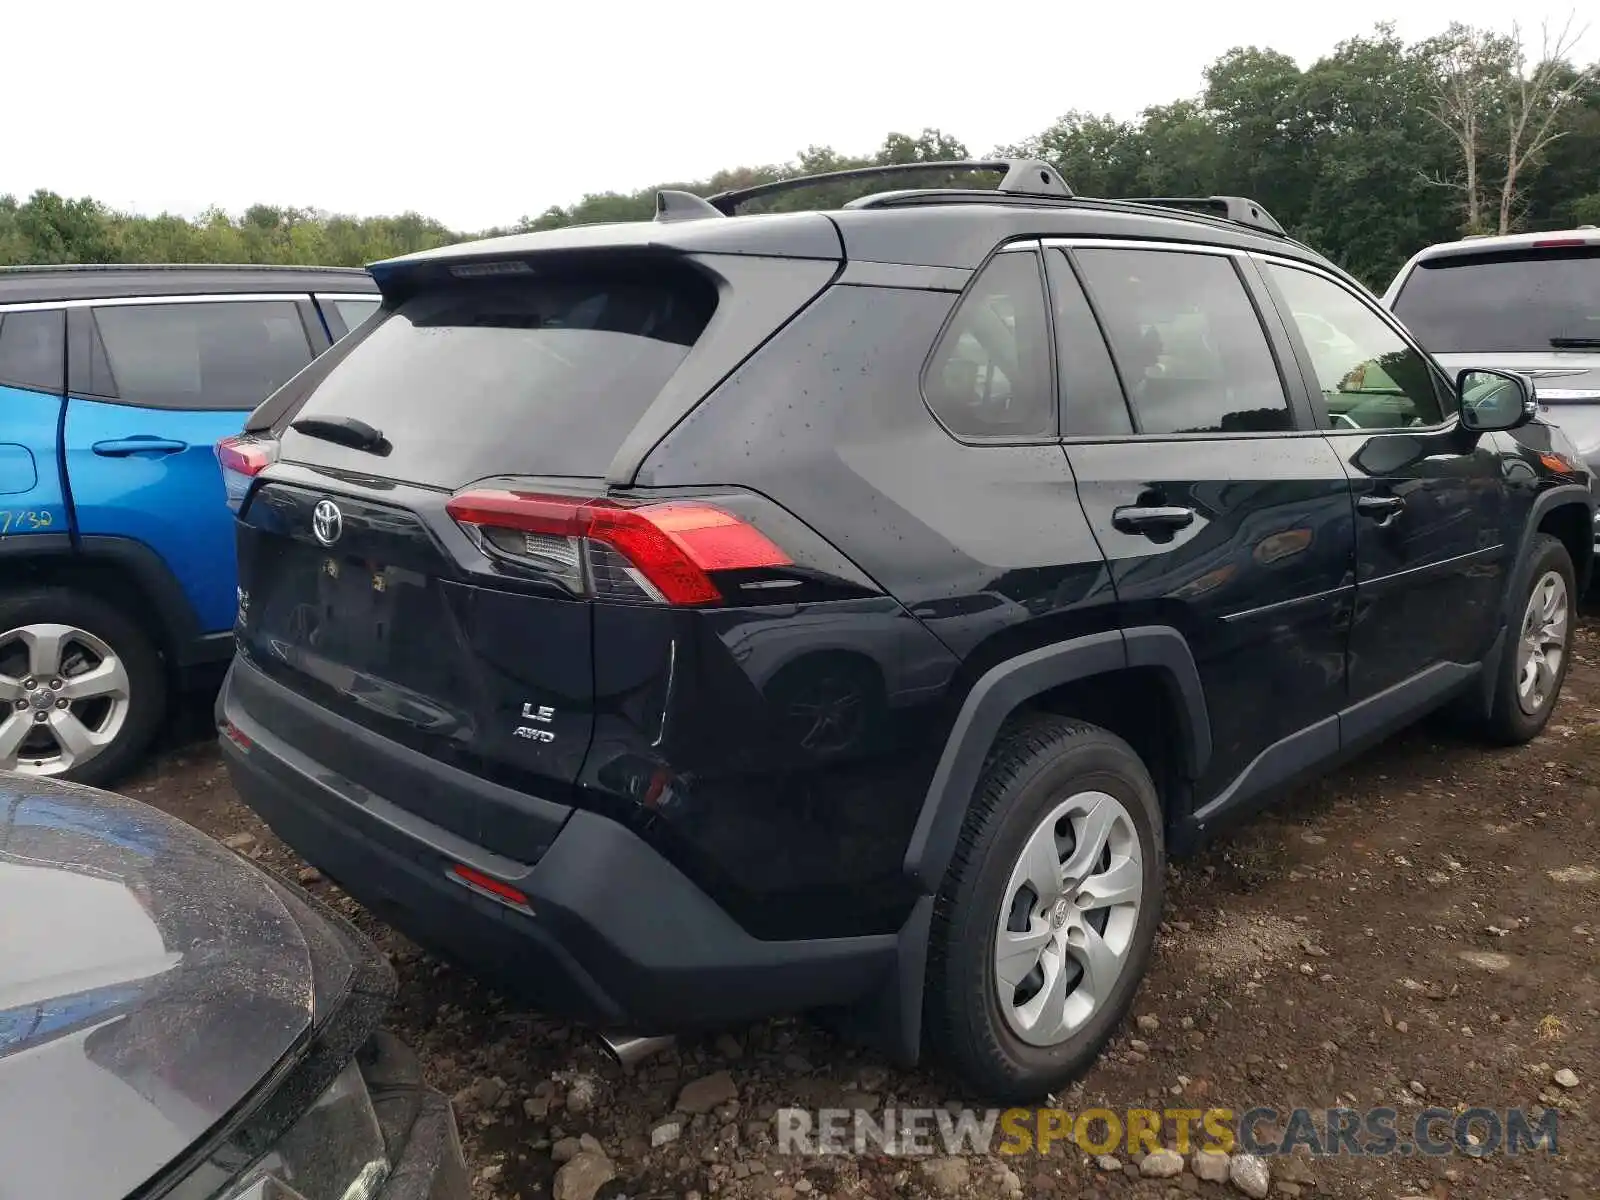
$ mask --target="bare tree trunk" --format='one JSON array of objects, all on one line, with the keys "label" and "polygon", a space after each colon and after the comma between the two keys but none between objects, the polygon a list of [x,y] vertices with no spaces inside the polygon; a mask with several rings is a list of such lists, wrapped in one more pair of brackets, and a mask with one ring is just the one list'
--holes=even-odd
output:
[{"label": "bare tree trunk", "polygon": [[1479,232],[1481,227],[1480,204],[1480,192],[1478,184],[1477,161],[1478,150],[1475,114],[1469,121],[1462,142],[1465,167],[1466,213],[1468,231],[1474,233]]},{"label": "bare tree trunk", "polygon": [[1460,193],[1465,233],[1481,233],[1483,201],[1479,162],[1482,146],[1482,120],[1487,107],[1486,86],[1491,48],[1484,36],[1463,26],[1453,25],[1442,47],[1439,87],[1428,114],[1452,139],[1459,155],[1461,174],[1456,180],[1437,178],[1429,180],[1434,184],[1452,188]]},{"label": "bare tree trunk", "polygon": [[1520,176],[1552,142],[1565,135],[1559,121],[1579,98],[1582,90],[1595,73],[1595,65],[1574,74],[1566,61],[1582,37],[1585,29],[1572,30],[1573,19],[1571,15],[1553,37],[1549,26],[1543,28],[1540,59],[1530,74],[1526,69],[1520,30],[1513,24],[1514,66],[1515,78],[1507,114],[1506,170],[1500,190],[1497,232],[1504,234],[1511,231]]}]

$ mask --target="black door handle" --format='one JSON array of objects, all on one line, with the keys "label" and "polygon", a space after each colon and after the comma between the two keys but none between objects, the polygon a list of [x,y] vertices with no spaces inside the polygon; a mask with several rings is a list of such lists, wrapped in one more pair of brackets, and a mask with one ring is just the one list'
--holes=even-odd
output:
[{"label": "black door handle", "polygon": [[1112,524],[1119,532],[1169,536],[1174,532],[1192,524],[1196,515],[1195,510],[1186,506],[1136,506],[1120,507],[1112,511]]},{"label": "black door handle", "polygon": [[1403,498],[1396,496],[1365,495],[1358,498],[1356,503],[1357,509],[1362,515],[1374,520],[1379,528],[1386,528],[1398,517],[1405,507],[1405,502]]}]

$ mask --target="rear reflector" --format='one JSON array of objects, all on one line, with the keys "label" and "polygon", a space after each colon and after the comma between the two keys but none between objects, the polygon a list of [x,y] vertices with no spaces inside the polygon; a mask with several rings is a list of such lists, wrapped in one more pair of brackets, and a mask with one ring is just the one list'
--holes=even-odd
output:
[{"label": "rear reflector", "polygon": [[215,451],[222,474],[229,507],[238,513],[249,489],[251,480],[277,459],[277,444],[274,439],[257,435],[246,434],[222,438],[216,445]]},{"label": "rear reflector", "polygon": [[254,744],[251,738],[229,721],[223,721],[220,725],[221,734],[243,751],[249,752],[253,749]]},{"label": "rear reflector", "polygon": [[464,864],[456,863],[450,866],[450,874],[456,881],[492,898],[529,912],[533,910],[526,895],[516,888]]},{"label": "rear reflector", "polygon": [[[723,596],[709,572],[789,566],[793,560],[753,525],[709,503],[692,500],[634,503],[605,498],[592,499],[481,488],[457,494],[446,505],[453,519],[480,534],[486,552],[497,552],[555,575],[580,594],[652,600],[677,605],[717,603]],[[504,538],[505,532],[523,535],[519,545]]]}]

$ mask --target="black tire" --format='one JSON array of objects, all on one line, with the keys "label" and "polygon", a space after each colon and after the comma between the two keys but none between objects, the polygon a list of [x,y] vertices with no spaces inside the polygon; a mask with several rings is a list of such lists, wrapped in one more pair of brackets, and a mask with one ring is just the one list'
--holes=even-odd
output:
[{"label": "black tire", "polygon": [[[1010,723],[991,751],[936,903],[930,940],[925,1020],[929,1049],[986,1098],[1003,1103],[1027,1103],[1059,1090],[1090,1065],[1126,1016],[1150,960],[1161,914],[1165,869],[1162,815],[1156,788],[1142,760],[1124,740],[1099,727],[1050,715],[1035,715]],[[1061,800],[1084,791],[1101,791],[1120,801],[1130,817],[1141,853],[1143,888],[1124,967],[1104,1001],[1071,1036],[1050,1047],[1032,1046],[1016,1035],[1003,1016],[993,964],[1001,908],[1013,868],[1029,838]]]},{"label": "black tire", "polygon": [[153,640],[140,624],[95,596],[69,588],[48,586],[0,593],[0,635],[16,628],[36,624],[60,624],[80,629],[104,642],[122,663],[128,679],[129,706],[127,716],[113,741],[92,758],[54,777],[82,784],[100,786],[115,782],[139,764],[166,715],[168,683],[163,663]]},{"label": "black tire", "polygon": [[[1578,596],[1570,554],[1560,539],[1539,532],[1535,535],[1527,570],[1522,578],[1506,631],[1507,640],[1500,657],[1489,716],[1476,723],[1475,733],[1492,744],[1510,746],[1528,743],[1544,729],[1556,704],[1571,659],[1573,623]],[[1567,611],[1566,640],[1553,684],[1534,712],[1526,712],[1519,698],[1519,651],[1528,604],[1535,589],[1551,571],[1559,575],[1565,587]]]}]

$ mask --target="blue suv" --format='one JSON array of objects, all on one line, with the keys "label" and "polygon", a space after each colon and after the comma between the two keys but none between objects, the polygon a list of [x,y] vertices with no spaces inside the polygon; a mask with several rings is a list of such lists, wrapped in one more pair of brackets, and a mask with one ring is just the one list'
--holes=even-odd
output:
[{"label": "blue suv", "polygon": [[134,765],[161,724],[170,692],[219,674],[231,654],[236,598],[234,531],[214,448],[218,440],[241,431],[248,412],[376,309],[379,299],[369,274],[358,269],[251,266],[67,266],[0,269],[0,769],[102,784]]}]

